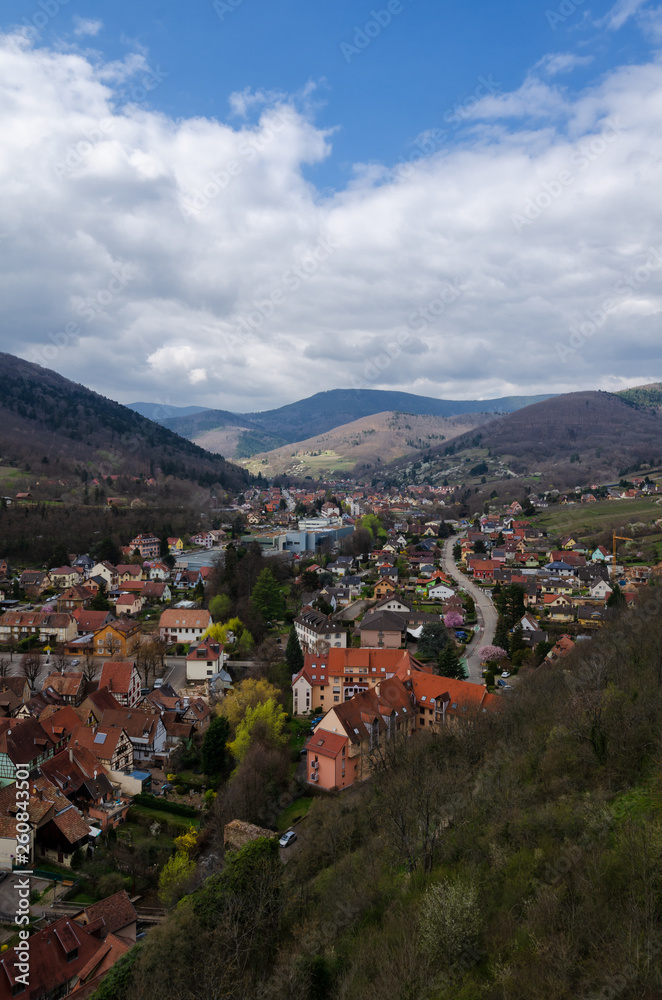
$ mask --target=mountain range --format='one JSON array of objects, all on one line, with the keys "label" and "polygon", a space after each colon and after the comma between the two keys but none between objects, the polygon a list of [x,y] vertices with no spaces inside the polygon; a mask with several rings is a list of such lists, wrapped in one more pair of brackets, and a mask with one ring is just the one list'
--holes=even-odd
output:
[{"label": "mountain range", "polygon": [[[553,396],[454,401],[379,390],[329,390],[274,410],[242,414],[192,407],[178,408],[146,403],[125,407],[40,366],[0,352],[0,480],[16,469],[58,478],[73,472],[83,479],[113,475],[171,476],[209,487],[217,484],[240,493],[251,480],[249,473],[320,477],[340,473],[393,481],[445,481],[479,486],[509,476],[538,478],[563,489],[579,484],[604,482],[662,465],[662,383],[653,383],[615,393],[588,391]],[[159,418],[152,421],[137,411],[138,407]],[[226,461],[219,452],[236,455],[234,463]],[[249,471],[236,463],[242,452]]]},{"label": "mountain range", "polygon": [[[447,400],[396,391],[363,389],[332,389],[272,410],[240,414],[214,409],[168,416],[164,413],[153,417],[166,427],[204,447],[208,432],[225,432],[213,439],[224,446],[223,454],[235,458],[247,458],[258,453],[267,452],[287,444],[306,440],[362,418],[386,412],[397,412],[422,416],[451,417],[465,414],[488,413],[509,413],[550,396],[514,396],[484,400]],[[143,413],[149,404],[137,403],[131,406]]]}]

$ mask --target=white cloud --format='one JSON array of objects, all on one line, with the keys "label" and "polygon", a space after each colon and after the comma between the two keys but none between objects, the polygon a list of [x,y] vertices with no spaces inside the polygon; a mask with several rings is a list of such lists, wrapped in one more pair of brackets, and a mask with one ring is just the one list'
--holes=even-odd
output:
[{"label": "white cloud", "polygon": [[642,8],[646,0],[617,0],[613,7],[608,11],[604,18],[597,22],[599,26],[604,26],[611,30],[618,30],[633,16]]},{"label": "white cloud", "polygon": [[25,38],[0,37],[0,121],[3,137],[0,183],[0,290],[4,312],[2,349],[36,360],[125,403],[137,398],[250,410],[266,408],[334,386],[395,387],[431,395],[470,398],[631,382],[658,366],[662,273],[653,252],[662,254],[662,65],[655,62],[615,70],[576,97],[530,76],[517,91],[484,99],[472,107],[470,123],[426,158],[356,170],[347,189],[324,195],[307,179],[306,168],[328,157],[333,135],[319,128],[299,98],[240,96],[232,105],[259,117],[236,125],[200,118],[174,120],[147,107],[160,76],[144,55],[101,67],[79,53],[33,48]]},{"label": "white cloud", "polygon": [[76,15],[73,19],[75,25],[74,34],[79,37],[84,36],[97,36],[103,27],[103,23],[101,20],[85,18]]},{"label": "white cloud", "polygon": [[550,53],[545,56],[537,63],[535,68],[549,76],[553,76],[563,73],[571,72],[574,68],[590,65],[593,61],[593,56],[581,56],[571,53]]}]

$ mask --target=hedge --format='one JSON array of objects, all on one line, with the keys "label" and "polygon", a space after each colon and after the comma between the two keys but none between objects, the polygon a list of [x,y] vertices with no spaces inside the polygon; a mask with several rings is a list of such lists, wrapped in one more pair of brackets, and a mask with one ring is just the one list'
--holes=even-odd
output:
[{"label": "hedge", "polygon": [[137,805],[141,805],[147,808],[151,808],[160,812],[168,812],[176,815],[188,817],[197,817],[199,813],[197,809],[191,806],[169,801],[163,797],[159,797],[146,793],[139,793],[134,796],[132,800],[132,804]]}]

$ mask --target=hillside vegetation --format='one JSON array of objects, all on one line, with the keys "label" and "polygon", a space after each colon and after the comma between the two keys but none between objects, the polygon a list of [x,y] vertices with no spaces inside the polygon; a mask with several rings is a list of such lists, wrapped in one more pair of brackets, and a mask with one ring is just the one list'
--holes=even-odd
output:
[{"label": "hillside vegetation", "polygon": [[0,462],[9,467],[36,470],[45,477],[57,478],[83,469],[90,477],[116,475],[171,476],[194,481],[204,485],[220,484],[230,489],[241,489],[247,482],[246,473],[225,461],[220,455],[213,455],[134,411],[66,379],[54,372],[8,354],[0,353]]},{"label": "hillside vegetation", "polygon": [[[442,441],[450,439],[483,423],[490,418],[485,414],[468,414],[456,417],[435,417],[396,412],[385,412],[351,422],[326,433],[309,439],[266,452],[259,453],[241,462],[249,471],[269,476],[286,473],[295,476],[311,475],[317,477],[339,471],[352,471],[358,473],[406,455],[417,455]],[[203,447],[211,448],[220,440],[216,436],[217,432],[210,432],[195,440]]]},{"label": "hillside vegetation", "polygon": [[639,386],[618,392],[617,395],[624,399],[637,405],[657,410],[662,409],[662,383],[652,383],[645,385]]},{"label": "hillside vegetation", "polygon": [[[166,923],[150,932],[126,974],[129,986],[112,983],[117,1000],[210,1000],[214,998],[296,1000],[568,1000],[617,996],[625,1000],[655,1000],[659,997],[662,944],[662,590],[650,588],[638,609],[625,611],[614,625],[558,663],[521,673],[516,689],[503,697],[502,712],[470,719],[470,724],[389,744],[382,757],[375,756],[374,779],[347,794],[316,797],[283,866],[276,850],[263,839],[226,858],[226,868],[206,878],[203,870]],[[248,821],[270,821],[247,786],[244,798],[233,802],[233,812]],[[221,849],[223,821],[228,817],[228,796],[221,786],[215,808],[216,824],[212,853]]]},{"label": "hillside vegetation", "polygon": [[[503,478],[507,474],[524,477],[538,476],[542,484],[564,489],[591,483],[618,482],[621,477],[635,471],[659,465],[662,452],[662,420],[657,413],[611,393],[590,391],[565,394],[532,405],[484,424],[477,431],[462,435],[447,444],[433,448],[426,464],[419,469],[419,477],[430,480],[447,476],[453,481],[465,481],[470,468],[484,461],[486,480]],[[393,466],[393,474],[402,476],[408,473],[406,460]]]}]

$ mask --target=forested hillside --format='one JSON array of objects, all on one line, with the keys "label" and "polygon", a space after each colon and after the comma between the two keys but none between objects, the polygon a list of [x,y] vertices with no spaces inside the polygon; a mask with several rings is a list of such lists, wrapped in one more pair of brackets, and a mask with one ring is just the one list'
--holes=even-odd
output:
[{"label": "forested hillside", "polygon": [[[502,712],[468,719],[465,726],[389,744],[385,757],[375,759],[375,778],[348,794],[318,797],[299,830],[299,840],[283,864],[268,841],[259,841],[226,859],[225,869],[206,879],[203,865],[168,921],[152,931],[129,962],[111,973],[104,996],[140,1000],[259,1000],[384,1000],[563,1000],[617,996],[625,1000],[657,1000],[661,994],[662,905],[662,589],[650,588],[636,610],[626,610],[615,623],[560,662],[521,672],[517,688],[503,698]],[[264,745],[252,765],[253,781],[233,779],[219,789],[204,855],[222,853],[223,823],[231,817],[270,823],[287,780]]]},{"label": "forested hillside", "polygon": [[154,476],[159,474],[191,480],[206,485],[218,483],[230,489],[241,489],[249,479],[245,473],[219,456],[211,454],[134,411],[66,379],[54,372],[10,355],[0,353],[0,460],[3,465],[39,470],[45,477],[59,477],[84,468],[90,477],[116,474]]}]

